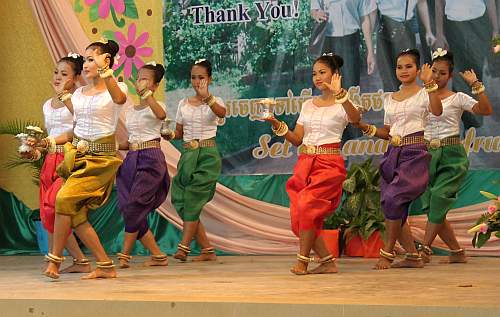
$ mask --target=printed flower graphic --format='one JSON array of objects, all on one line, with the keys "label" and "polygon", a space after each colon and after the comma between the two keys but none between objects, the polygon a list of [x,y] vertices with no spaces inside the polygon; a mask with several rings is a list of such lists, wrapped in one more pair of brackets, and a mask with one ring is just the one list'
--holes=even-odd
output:
[{"label": "printed flower graphic", "polygon": [[[103,18],[103,19],[107,18],[110,12],[111,8],[112,5],[117,14],[123,14],[125,11],[125,5],[124,0],[101,0],[101,1],[98,8],[99,17]],[[98,0],[85,0],[85,3],[90,6],[95,4]]]},{"label": "printed flower graphic", "polygon": [[115,35],[120,47],[119,52],[120,57],[117,64],[112,67],[115,70],[124,65],[124,75],[126,79],[130,78],[134,65],[137,70],[145,64],[140,57],[148,57],[152,55],[153,49],[149,47],[140,47],[145,44],[149,37],[149,33],[145,32],[136,38],[136,27],[135,22],[129,25],[127,36],[120,32],[115,32]]}]

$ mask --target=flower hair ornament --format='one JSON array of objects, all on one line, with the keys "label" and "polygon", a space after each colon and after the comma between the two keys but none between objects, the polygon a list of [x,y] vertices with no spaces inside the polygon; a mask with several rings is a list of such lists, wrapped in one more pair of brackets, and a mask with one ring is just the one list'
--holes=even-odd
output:
[{"label": "flower hair ornament", "polygon": [[194,64],[198,64],[203,62],[207,60],[204,58],[203,58],[201,59],[196,60]]},{"label": "flower hair ornament", "polygon": [[75,59],[77,59],[81,56],[77,53],[69,52],[67,56],[68,57]]},{"label": "flower hair ornament", "polygon": [[145,64],[147,65],[151,65],[155,67],[157,66],[157,63],[154,61],[150,61]]},{"label": "flower hair ornament", "polygon": [[447,50],[441,49],[443,48],[438,48],[437,50],[432,53],[432,58],[433,60],[439,57],[443,57],[444,56],[448,53]]},{"label": "flower hair ornament", "polygon": [[330,52],[328,53],[323,53],[322,56],[328,56],[333,57],[334,55],[334,53]]},{"label": "flower hair ornament", "polygon": [[411,48],[407,48],[401,51],[403,53],[408,52],[412,49]]}]

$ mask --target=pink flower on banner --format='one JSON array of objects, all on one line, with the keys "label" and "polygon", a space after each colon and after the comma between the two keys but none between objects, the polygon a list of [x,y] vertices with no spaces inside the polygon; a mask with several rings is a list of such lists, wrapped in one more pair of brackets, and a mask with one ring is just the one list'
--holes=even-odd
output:
[{"label": "pink flower on banner", "polygon": [[490,215],[496,212],[497,209],[496,206],[492,205],[489,205],[487,210]]},{"label": "pink flower on banner", "polygon": [[484,223],[483,222],[480,226],[479,231],[482,233],[487,233],[488,229],[488,225]]},{"label": "pink flower on banner", "polygon": [[[118,14],[123,14],[125,11],[125,5],[124,0],[101,0],[101,1],[98,8],[98,13],[101,18],[105,19],[109,15],[111,8],[112,5],[114,9]],[[85,0],[86,5],[91,5],[95,4],[98,0]]]},{"label": "pink flower on banner", "polygon": [[139,56],[148,57],[152,55],[153,49],[149,47],[141,47],[149,39],[149,33],[147,32],[142,33],[139,37],[135,38],[136,34],[136,27],[135,22],[129,25],[127,37],[120,32],[114,32],[120,48],[118,53],[120,57],[117,64],[112,67],[115,70],[124,64],[124,75],[128,80],[132,73],[132,67],[134,64],[137,70],[145,64]]}]

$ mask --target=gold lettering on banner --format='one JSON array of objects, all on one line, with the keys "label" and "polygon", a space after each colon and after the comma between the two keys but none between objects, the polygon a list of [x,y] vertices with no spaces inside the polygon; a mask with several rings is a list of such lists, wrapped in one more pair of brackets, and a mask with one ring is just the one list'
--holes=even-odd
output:
[{"label": "gold lettering on banner", "polygon": [[482,149],[486,153],[496,153],[500,152],[500,136],[476,136],[477,133],[476,128],[471,128],[467,130],[463,143],[467,156],[471,152],[478,153]]},{"label": "gold lettering on banner", "polygon": [[291,143],[286,140],[283,142],[276,142],[269,146],[269,144],[272,138],[270,134],[264,134],[259,137],[259,146],[253,149],[252,154],[255,159],[263,159],[267,157],[274,158],[288,158],[293,155],[290,151]]},{"label": "gold lettering on banner", "polygon": [[360,93],[360,86],[351,86],[348,91],[350,100],[355,104],[359,105],[364,108],[365,111],[373,110],[374,111],[379,111],[383,110],[383,99],[386,94],[381,88],[377,92],[369,93]]},{"label": "gold lettering on banner", "polygon": [[383,155],[387,150],[389,143],[387,140],[379,139],[361,139],[357,140],[350,140],[345,143],[342,149],[343,156],[351,156],[374,155]]},{"label": "gold lettering on banner", "polygon": [[[312,89],[308,88],[309,89],[302,89],[299,96],[294,96],[293,91],[288,89],[286,97],[275,97],[276,105],[272,106],[271,109],[276,115],[292,115],[300,113],[303,103],[307,100],[312,98]],[[251,99],[235,99],[226,101],[226,118],[235,117],[247,117],[253,121],[257,120],[260,113],[260,106],[259,102],[265,98],[255,98]]]}]

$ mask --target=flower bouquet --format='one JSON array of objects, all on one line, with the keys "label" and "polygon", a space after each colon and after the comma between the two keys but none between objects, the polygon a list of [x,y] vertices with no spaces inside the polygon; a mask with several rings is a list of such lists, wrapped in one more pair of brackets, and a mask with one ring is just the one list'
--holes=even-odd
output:
[{"label": "flower bouquet", "polygon": [[493,234],[500,239],[500,197],[488,192],[481,191],[480,193],[487,198],[491,200],[491,204],[488,206],[487,210],[477,221],[474,227],[468,230],[468,234],[469,233],[474,235],[472,242],[473,246],[479,248],[485,244],[490,238],[492,234]]}]

